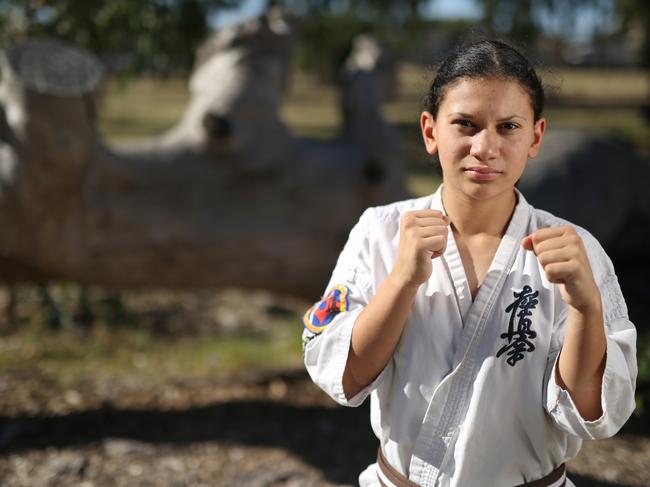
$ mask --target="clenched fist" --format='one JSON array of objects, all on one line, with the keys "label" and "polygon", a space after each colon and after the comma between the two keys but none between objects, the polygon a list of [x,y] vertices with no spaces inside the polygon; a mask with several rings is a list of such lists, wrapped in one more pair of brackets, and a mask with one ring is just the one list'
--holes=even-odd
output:
[{"label": "clenched fist", "polygon": [[400,217],[400,236],[397,260],[390,274],[404,286],[418,286],[427,281],[432,273],[432,259],[438,257],[444,253],[447,241],[449,218],[437,210],[419,210],[406,212]]},{"label": "clenched fist", "polygon": [[600,305],[600,294],[594,278],[582,239],[573,227],[569,226],[553,227],[541,229],[525,237],[522,242],[522,246],[527,250],[534,251],[550,282],[558,284],[563,299],[570,306],[581,311],[591,309]]}]

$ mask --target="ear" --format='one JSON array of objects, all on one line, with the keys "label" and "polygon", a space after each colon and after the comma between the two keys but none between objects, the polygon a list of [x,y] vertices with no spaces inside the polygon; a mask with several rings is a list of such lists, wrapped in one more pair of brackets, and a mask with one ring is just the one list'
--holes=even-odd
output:
[{"label": "ear", "polygon": [[437,151],[436,122],[432,114],[427,111],[423,111],[420,118],[420,122],[421,130],[426,151],[431,155],[434,155]]},{"label": "ear", "polygon": [[534,134],[533,141],[529,149],[528,154],[528,158],[533,158],[538,155],[542,139],[545,132],[546,126],[546,122],[545,118],[541,118],[534,124]]}]

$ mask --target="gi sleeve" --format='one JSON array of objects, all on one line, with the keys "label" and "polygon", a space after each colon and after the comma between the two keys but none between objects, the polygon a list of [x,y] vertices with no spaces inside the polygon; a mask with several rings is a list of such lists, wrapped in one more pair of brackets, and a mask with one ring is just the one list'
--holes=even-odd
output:
[{"label": "gi sleeve", "polygon": [[339,404],[349,406],[359,406],[385,376],[386,369],[368,386],[348,400],[344,395],[342,380],[350,346],[353,326],[357,318],[373,295],[371,259],[369,253],[369,228],[373,218],[373,209],[369,208],[364,212],[359,221],[351,231],[347,242],[339,257],[322,299],[313,305],[303,316],[303,346],[305,366],[313,381]]},{"label": "gi sleeve", "polygon": [[[606,360],[601,387],[601,405],[603,413],[599,419],[588,421],[582,418],[569,393],[556,383],[556,370],[561,347],[557,347],[549,356],[546,374],[546,394],[545,407],[560,428],[569,433],[584,439],[600,439],[613,436],[623,425],[631,415],[635,407],[635,386],[637,374],[636,353],[636,330],[628,318],[627,309],[612,263],[598,243],[590,234],[583,237],[594,275],[601,294],[606,338]],[[564,323],[562,337],[566,326],[566,313],[564,313]]]}]

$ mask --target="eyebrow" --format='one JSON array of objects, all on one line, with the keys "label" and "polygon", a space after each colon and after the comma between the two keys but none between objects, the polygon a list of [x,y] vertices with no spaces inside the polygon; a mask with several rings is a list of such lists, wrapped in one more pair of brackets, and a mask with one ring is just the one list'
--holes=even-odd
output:
[{"label": "eyebrow", "polygon": [[[470,119],[475,117],[471,114],[460,112],[453,112],[455,113],[450,113],[448,116],[449,118],[459,116],[464,118],[468,118]],[[502,122],[514,119],[515,118],[519,118],[525,121],[527,120],[526,117],[520,115],[514,114],[513,115],[499,119],[498,122]]]}]

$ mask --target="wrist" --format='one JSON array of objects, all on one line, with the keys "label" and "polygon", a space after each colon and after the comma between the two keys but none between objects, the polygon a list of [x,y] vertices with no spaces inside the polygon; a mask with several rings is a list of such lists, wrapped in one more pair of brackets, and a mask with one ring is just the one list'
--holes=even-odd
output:
[{"label": "wrist", "polygon": [[574,313],[577,313],[587,318],[602,317],[603,310],[602,307],[602,303],[600,293],[596,290],[594,298],[586,302],[579,305],[569,305],[569,309]]},{"label": "wrist", "polygon": [[414,282],[411,280],[402,276],[398,273],[392,272],[387,276],[386,280],[391,286],[402,291],[416,292],[422,283]]}]

